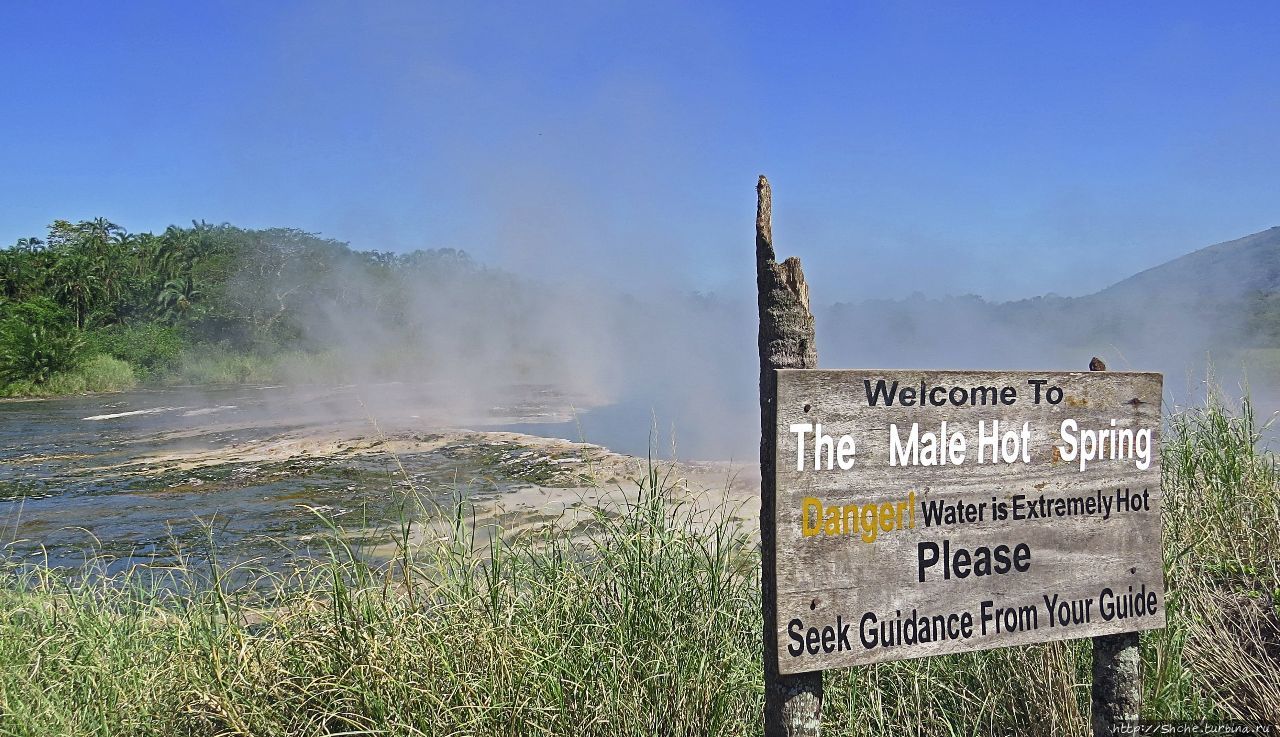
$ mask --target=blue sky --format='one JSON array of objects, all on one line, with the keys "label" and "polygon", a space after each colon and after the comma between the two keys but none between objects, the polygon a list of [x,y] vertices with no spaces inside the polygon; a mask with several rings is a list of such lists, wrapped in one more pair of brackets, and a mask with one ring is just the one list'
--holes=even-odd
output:
[{"label": "blue sky", "polygon": [[643,289],[649,282],[749,295],[755,176],[766,172],[775,187],[775,232],[781,253],[802,256],[818,301],[926,293],[976,293],[995,298],[1088,292],[1190,250],[1280,224],[1280,4],[901,3],[760,4],[304,3],[63,3],[5,3],[0,11],[0,243],[40,233],[51,219],[106,216],[137,232],[198,219],[253,227],[294,226],[369,248],[459,247],[492,264],[592,284]]}]

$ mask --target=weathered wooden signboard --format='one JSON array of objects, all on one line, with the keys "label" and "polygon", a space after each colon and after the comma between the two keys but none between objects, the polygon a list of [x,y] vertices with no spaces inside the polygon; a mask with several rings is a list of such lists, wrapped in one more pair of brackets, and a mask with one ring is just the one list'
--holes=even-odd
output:
[{"label": "weathered wooden signboard", "polygon": [[780,370],[777,375],[776,482],[776,581],[779,672],[786,673],[1162,627],[1166,619],[1161,552],[1159,435],[1162,375],[1154,373],[1078,373]]}]

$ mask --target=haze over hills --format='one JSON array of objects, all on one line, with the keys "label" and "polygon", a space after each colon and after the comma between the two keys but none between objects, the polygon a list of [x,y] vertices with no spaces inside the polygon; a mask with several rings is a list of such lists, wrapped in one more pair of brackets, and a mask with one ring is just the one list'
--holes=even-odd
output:
[{"label": "haze over hills", "polygon": [[903,299],[838,303],[818,311],[820,356],[824,365],[839,366],[1017,368],[1036,369],[1084,366],[1092,355],[1102,356],[1113,369],[1162,370],[1179,389],[1198,382],[1210,366],[1223,385],[1233,386],[1246,374],[1252,390],[1270,395],[1280,375],[1280,226],[1204,248],[1136,274],[1089,296],[1069,297],[1051,295],[1008,302],[991,302],[974,295],[933,298],[919,294]]},{"label": "haze over hills", "polygon": [[1247,298],[1252,295],[1280,291],[1280,225],[1244,237],[1206,247],[1141,272],[1096,293],[1093,298],[1140,295],[1163,299],[1180,298],[1192,301]]},{"label": "haze over hills", "polygon": [[[124,387],[137,383],[326,383],[445,381],[462,417],[491,405],[495,390],[513,384],[551,384],[615,413],[610,425],[628,432],[657,423],[680,428],[683,448],[693,457],[746,457],[752,448],[757,376],[754,289],[745,283],[731,295],[709,296],[661,285],[636,294],[615,283],[584,289],[581,275],[541,281],[478,262],[453,249],[396,254],[353,250],[346,244],[292,229],[251,230],[200,223],[155,234],[132,234],[102,219],[75,224],[58,220],[44,241],[28,241],[0,251],[0,394],[64,393],[104,387],[89,383],[90,369]],[[1246,375],[1255,400],[1277,397],[1280,384],[1280,227],[1205,248],[1138,274],[1091,295],[992,302],[975,295],[868,300],[832,304],[813,294],[820,365],[826,368],[1084,369],[1092,356],[1101,356],[1113,370],[1161,370],[1172,399],[1194,401],[1209,367],[1231,394]],[[584,425],[589,437],[609,439],[598,423],[604,409]],[[57,367],[33,361],[51,355],[65,357]]]},{"label": "haze over hills", "polygon": [[1159,346],[1158,355],[1169,356],[1211,353],[1234,364],[1246,350],[1275,350],[1280,346],[1280,228],[1274,227],[1255,234],[1209,246],[1134,275],[1096,293],[1068,302],[1079,313],[1088,316],[1100,335],[1121,343]]}]

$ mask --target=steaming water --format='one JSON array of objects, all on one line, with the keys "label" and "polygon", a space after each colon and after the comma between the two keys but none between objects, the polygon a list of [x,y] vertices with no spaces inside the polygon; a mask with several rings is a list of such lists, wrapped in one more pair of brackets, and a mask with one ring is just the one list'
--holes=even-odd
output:
[{"label": "steaming water", "polygon": [[[310,506],[350,529],[385,525],[400,517],[407,483],[392,456],[384,453],[334,454],[353,440],[405,435],[429,440],[440,428],[460,426],[482,431],[509,431],[596,442],[642,455],[669,436],[645,432],[655,414],[639,405],[591,408],[587,400],[540,386],[511,386],[466,417],[457,415],[455,393],[443,386],[403,385],[323,388],[246,387],[150,390],[111,395],[0,403],[0,542],[7,558],[75,567],[90,553],[100,554],[118,568],[138,561],[171,561],[177,550],[196,561],[209,553],[211,543],[224,559],[283,559],[284,549],[303,550],[324,527]],[[400,457],[415,487],[444,500],[462,488],[471,496],[500,495],[529,483],[494,467],[495,453],[468,452],[465,442]],[[275,458],[283,443],[293,443]]]},{"label": "steaming water", "polygon": [[[299,388],[271,387],[183,388],[37,401],[0,401],[0,558],[74,567],[95,552],[119,568],[135,562],[172,561],[178,550],[195,562],[217,549],[224,560],[283,561],[320,543],[325,528],[316,511],[350,530],[362,530],[371,542],[385,541],[403,513],[408,489],[447,504],[457,493],[478,500],[499,500],[532,486],[572,486],[573,452],[549,459],[508,440],[496,445],[484,435],[446,434],[446,428],[512,432],[598,444],[621,453],[665,459],[754,461],[755,406],[744,406],[743,421],[728,423],[697,416],[698,402],[651,402],[639,396],[605,405],[546,386],[520,384],[472,398],[438,383]],[[424,441],[397,456],[409,477],[406,481],[396,457],[369,448],[383,436]],[[1258,404],[1260,419],[1268,420],[1277,405],[1269,399]],[[1167,404],[1194,404],[1168,393]]]}]

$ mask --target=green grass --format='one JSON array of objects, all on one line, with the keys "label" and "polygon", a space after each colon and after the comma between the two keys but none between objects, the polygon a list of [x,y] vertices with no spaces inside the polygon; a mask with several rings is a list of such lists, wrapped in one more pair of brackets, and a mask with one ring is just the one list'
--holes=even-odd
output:
[{"label": "green grass", "polygon": [[[73,369],[54,373],[45,381],[18,379],[0,385],[0,397],[55,397],[94,392],[111,392],[132,389],[143,383],[155,385],[209,385],[287,383],[295,384],[340,383],[350,378],[333,352],[286,351],[271,355],[230,350],[220,346],[205,346],[197,348],[187,348],[155,360],[146,356],[121,358],[105,352],[91,356]],[[113,352],[120,352],[118,347],[112,347]]]},{"label": "green grass", "polygon": [[85,332],[87,351],[91,353],[105,353],[129,364],[137,376],[144,381],[156,380],[175,370],[180,362],[188,341],[177,327],[152,322],[125,325],[117,325]]},{"label": "green grass", "polygon": [[89,392],[114,392],[134,388],[138,383],[132,367],[126,362],[105,354],[99,354],[86,359],[76,368],[70,371],[53,374],[48,381],[37,383],[29,381],[16,381],[0,387],[0,396],[15,397],[47,397],[64,396]]},{"label": "green grass", "polygon": [[83,378],[86,391],[98,392],[121,391],[135,387],[138,383],[131,364],[108,355],[95,355],[83,363],[76,372]]},{"label": "green grass", "polygon": [[1175,414],[1164,446],[1165,554],[1168,601],[1174,609],[1169,628],[1146,639],[1146,649],[1153,714],[1164,716],[1209,714],[1280,722],[1280,469],[1273,454],[1257,451],[1263,432],[1247,399],[1238,412],[1229,411],[1220,397],[1212,396],[1205,407]]},{"label": "green grass", "polygon": [[192,385],[287,383],[292,384],[335,384],[349,381],[350,377],[335,352],[329,351],[313,352],[290,350],[266,354],[236,351],[217,346],[205,346],[189,349],[184,353],[175,368],[160,377],[161,383]]},{"label": "green grass", "polygon": [[[231,572],[188,565],[168,571],[168,587],[157,584],[154,571],[71,579],[42,568],[8,571],[0,591],[0,734],[9,735],[540,735],[758,734],[762,694],[758,549],[723,510],[708,514],[669,495],[667,480],[656,470],[638,481],[625,503],[596,508],[589,536],[548,533],[505,540],[476,533],[461,505],[387,564],[368,565],[335,528],[330,557],[259,579],[257,587],[230,587]],[[1171,417],[1165,439],[1165,522],[1169,628],[1143,636],[1144,714],[1161,718],[1246,717],[1280,720],[1276,551],[1280,530],[1275,458],[1256,449],[1257,428],[1248,405],[1235,414],[1217,402]],[[1082,735],[1088,726],[1089,644],[1077,641],[882,664],[827,672],[824,735]]]},{"label": "green grass", "polygon": [[204,385],[258,383],[270,383],[274,377],[270,361],[255,354],[233,351],[215,346],[206,346],[187,350],[174,368],[162,377],[162,382],[167,384]]}]

